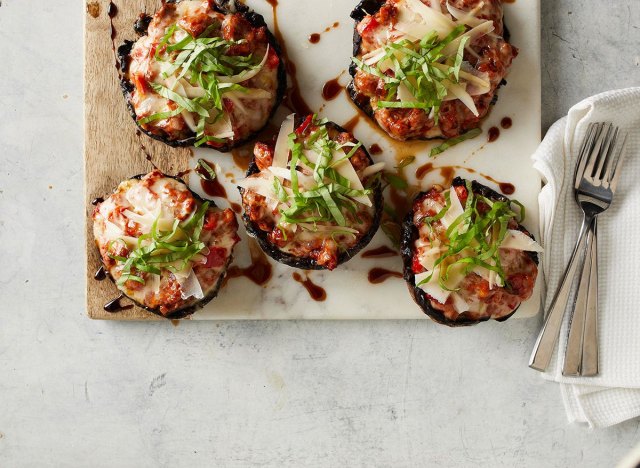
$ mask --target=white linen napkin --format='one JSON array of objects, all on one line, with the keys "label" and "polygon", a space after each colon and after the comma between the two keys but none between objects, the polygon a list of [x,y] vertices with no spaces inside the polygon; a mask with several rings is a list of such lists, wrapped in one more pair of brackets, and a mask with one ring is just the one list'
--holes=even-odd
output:
[{"label": "white linen napkin", "polygon": [[628,133],[627,156],[612,208],[599,217],[598,230],[599,270],[599,315],[600,375],[595,377],[564,377],[561,373],[568,332],[568,313],[565,318],[557,352],[545,377],[559,383],[569,421],[586,423],[591,427],[607,427],[640,415],[640,183],[640,88],[631,88],[604,93],[587,99],[572,108],[567,116],[554,124],[533,157],[535,168],[540,171],[546,184],[539,195],[541,240],[545,250],[543,266],[547,288],[545,303],[548,308],[576,241],[582,215],[573,197],[573,181],[578,152],[589,122],[610,121]]}]

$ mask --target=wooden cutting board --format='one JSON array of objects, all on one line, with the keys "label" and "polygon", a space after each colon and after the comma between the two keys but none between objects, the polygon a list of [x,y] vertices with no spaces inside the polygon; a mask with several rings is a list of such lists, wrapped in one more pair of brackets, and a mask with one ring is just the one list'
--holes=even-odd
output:
[{"label": "wooden cutting board", "polygon": [[[87,311],[90,318],[97,319],[137,320],[156,318],[137,306],[115,314],[104,311],[104,304],[119,296],[111,280],[97,281],[93,277],[101,262],[93,240],[91,214],[93,210],[92,199],[108,196],[121,181],[136,175],[149,172],[154,167],[147,158],[147,153],[158,168],[171,174],[187,169],[191,155],[190,149],[175,149],[137,133],[135,125],[126,108],[120,86],[114,50],[126,39],[135,40],[134,23],[142,11],[154,12],[158,7],[158,0],[121,0],[110,10],[110,0],[90,0],[85,5],[85,40],[84,83],[85,141],[84,145],[85,171],[87,268],[86,272],[87,290]],[[111,37],[112,25],[115,33],[112,41]]]},{"label": "wooden cutting board", "polygon": [[[300,91],[309,107],[331,120],[354,129],[355,136],[368,146],[377,144],[383,150],[375,161],[384,161],[390,169],[408,155],[417,157],[404,171],[411,188],[426,189],[435,183],[443,183],[452,174],[475,179],[496,189],[506,181],[516,189],[513,196],[525,205],[528,213],[525,225],[533,233],[537,233],[540,178],[529,158],[540,142],[540,0],[528,0],[505,4],[505,19],[511,30],[513,43],[521,49],[497,103],[483,125],[483,135],[451,148],[433,160],[428,157],[432,142],[399,143],[392,141],[356,111],[344,91],[330,101],[323,97],[323,85],[337,79],[343,87],[348,81],[346,70],[350,60],[353,21],[348,16],[358,0],[277,0],[246,0],[247,5],[263,16],[271,29],[276,32],[275,17],[291,63],[295,64]],[[240,200],[234,185],[244,172],[235,159],[210,149],[178,150],[136,134],[136,127],[128,113],[120,90],[112,47],[108,0],[91,1],[86,13],[85,80],[87,239],[87,301],[89,317],[97,319],[144,320],[156,317],[136,307],[113,315],[103,309],[104,304],[118,295],[110,280],[96,281],[93,276],[100,263],[93,241],[91,221],[91,199],[110,194],[120,181],[152,169],[141,144],[159,169],[175,174],[194,166],[198,157],[213,162],[228,196],[214,199],[221,207]],[[396,277],[401,268],[401,258],[371,259],[359,255],[332,272],[314,272],[302,275],[293,268],[273,262],[271,280],[260,286],[241,276],[228,282],[217,298],[193,316],[193,320],[350,319],[415,319],[426,317],[412,300],[403,281]],[[132,26],[141,11],[152,13],[160,6],[161,0],[114,0],[119,8],[113,19],[116,46],[126,39],[136,39]],[[246,233],[240,229],[241,242],[234,251],[234,266],[248,271],[254,266]],[[540,307],[540,281],[533,297],[523,304],[514,318],[536,315]],[[489,144],[487,140],[490,127],[500,127],[504,116],[513,119],[513,128],[502,128],[500,138]],[[299,280],[306,279],[327,292],[323,300],[316,299]],[[371,280],[372,270],[383,270],[394,274],[381,283]],[[391,245],[382,232],[377,232],[369,248]],[[290,110],[282,105],[273,123],[277,125]],[[191,188],[203,195],[198,178],[192,177]],[[322,40],[313,44],[308,38],[319,32]],[[425,177],[417,177],[421,169],[433,165]]]}]

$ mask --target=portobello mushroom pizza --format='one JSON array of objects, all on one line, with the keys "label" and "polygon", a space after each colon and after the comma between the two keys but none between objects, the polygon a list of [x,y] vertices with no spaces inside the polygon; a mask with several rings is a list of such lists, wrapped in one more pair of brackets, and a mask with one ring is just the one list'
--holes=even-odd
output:
[{"label": "portobello mushroom pizza", "polygon": [[538,272],[538,253],[543,251],[533,237],[520,223],[524,216],[524,208],[517,201],[513,202],[479,183],[456,178],[448,189],[437,186],[417,196],[403,226],[402,249],[404,276],[412,296],[425,313],[437,322],[451,326],[471,325],[491,319],[503,321],[509,318],[523,302],[532,295]]},{"label": "portobello mushroom pizza", "polygon": [[462,140],[478,134],[481,121],[496,98],[496,92],[506,76],[518,50],[505,39],[502,0],[365,0],[351,13],[356,22],[354,37],[354,56],[350,70],[353,80],[349,87],[350,94],[355,103],[375,120],[378,125],[391,137],[398,140],[441,138]]},{"label": "portobello mushroom pizza", "polygon": [[121,84],[130,111],[139,128],[148,135],[172,146],[208,146],[225,152],[243,143],[264,128],[282,99],[286,83],[284,65],[280,57],[280,49],[274,37],[267,28],[263,18],[235,0],[185,0],[178,2],[165,1],[150,21],[144,34],[136,42],[126,41],[119,49],[122,71]]},{"label": "portobello mushroom pizza", "polygon": [[239,241],[237,221],[232,209],[220,210],[212,202],[204,201],[195,194],[181,181],[155,170],[149,174],[132,178],[121,183],[112,195],[95,207],[93,214],[93,228],[95,241],[105,269],[121,292],[140,306],[156,314],[173,319],[190,315],[217,295],[232,257],[234,246]]},{"label": "portobello mushroom pizza", "polygon": [[383,204],[381,183],[379,174],[385,163],[374,164],[364,147],[353,135],[337,125],[313,115],[298,119],[291,115],[283,123],[275,145],[259,143],[254,148],[254,159],[248,170],[247,177],[239,182],[244,212],[243,219],[249,234],[256,238],[262,249],[275,260],[290,266],[303,269],[334,269],[354,256],[370,241],[379,227]]}]

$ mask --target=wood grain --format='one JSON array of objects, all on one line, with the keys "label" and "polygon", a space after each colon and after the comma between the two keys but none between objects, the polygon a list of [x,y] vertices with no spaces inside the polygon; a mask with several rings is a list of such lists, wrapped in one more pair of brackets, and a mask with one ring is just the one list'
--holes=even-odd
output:
[{"label": "wood grain", "polygon": [[[191,153],[189,149],[175,149],[153,140],[145,135],[136,135],[136,126],[128,112],[120,87],[115,55],[112,48],[110,19],[108,15],[109,0],[92,0],[82,5],[85,11],[84,100],[85,140],[84,148],[85,164],[86,238],[87,266],[86,272],[87,312],[91,319],[118,320],[149,320],[157,317],[137,307],[113,314],[104,311],[104,304],[118,296],[118,292],[111,280],[97,281],[92,277],[101,264],[93,238],[91,217],[93,209],[91,200],[109,195],[121,181],[138,174],[149,172],[154,167],[146,158],[144,147],[157,167],[168,174],[174,174],[188,168]],[[133,25],[141,11],[152,12],[158,8],[160,2],[155,0],[121,0],[116,3],[118,11],[112,22],[117,33],[114,42],[116,48],[126,39],[135,40],[136,36]],[[123,299],[123,304],[128,304],[129,300]]]}]

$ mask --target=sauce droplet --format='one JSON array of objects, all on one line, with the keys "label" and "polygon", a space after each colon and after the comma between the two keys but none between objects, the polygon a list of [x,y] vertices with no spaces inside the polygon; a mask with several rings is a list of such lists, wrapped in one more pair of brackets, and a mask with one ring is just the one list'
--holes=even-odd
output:
[{"label": "sauce droplet", "polygon": [[455,167],[451,166],[447,166],[445,167],[441,167],[440,170],[440,174],[443,179],[443,184],[446,186],[450,186],[455,176]]},{"label": "sauce droplet", "polygon": [[310,35],[309,35],[308,39],[310,43],[315,44],[319,43],[321,36],[319,33],[314,33]]},{"label": "sauce droplet", "polygon": [[433,171],[434,167],[434,163],[428,163],[421,166],[417,169],[415,174],[417,179],[420,180],[424,179],[424,177],[428,174]]},{"label": "sauce droplet", "polygon": [[370,283],[375,284],[379,284],[384,282],[390,278],[403,278],[403,275],[401,273],[381,268],[372,268],[368,273],[368,279]]},{"label": "sauce droplet", "polygon": [[501,192],[506,195],[512,195],[516,189],[514,185],[510,183],[506,182],[502,182],[497,180],[491,176],[487,174],[481,173],[480,175],[498,186]]},{"label": "sauce droplet", "polygon": [[[200,183],[203,190],[208,196],[213,197],[226,198],[227,194],[225,188],[221,184],[218,177],[217,177],[212,180],[207,180],[203,178],[200,178]],[[205,177],[209,177],[209,175],[204,167],[200,166],[196,169],[197,173]],[[214,167],[213,163],[206,161],[209,166]]]},{"label": "sauce droplet", "polygon": [[327,81],[323,87],[322,91],[322,95],[325,100],[328,101],[335,99],[340,93],[344,88],[340,85],[339,81],[339,77],[338,77],[331,80]]},{"label": "sauce droplet", "polygon": [[321,287],[312,282],[312,281],[307,275],[304,279],[303,276],[297,272],[294,272],[292,276],[295,281],[303,285],[309,294],[312,299],[318,302],[322,302],[326,300],[327,296],[326,291]]},{"label": "sauce droplet", "polygon": [[174,319],[172,319],[171,322],[174,327],[178,327],[180,324],[180,320]]},{"label": "sauce droplet", "polygon": [[125,310],[133,308],[133,304],[123,305],[119,302],[124,298],[124,294],[121,295],[114,299],[108,302],[104,306],[104,310],[110,313],[116,313]]},{"label": "sauce droplet", "polygon": [[500,183],[499,186],[501,192],[506,195],[511,195],[516,192],[515,191],[515,187],[513,184],[509,183]]},{"label": "sauce droplet", "polygon": [[369,153],[372,155],[377,155],[382,154],[383,151],[381,147],[377,144],[373,144],[369,149]]},{"label": "sauce droplet", "polygon": [[362,258],[387,258],[391,257],[398,256],[398,252],[386,246],[381,246],[381,247],[373,249],[368,250],[362,253]]},{"label": "sauce droplet", "polygon": [[358,114],[345,123],[342,127],[350,133],[354,133],[353,132],[355,128],[358,124],[360,120],[360,115]]},{"label": "sauce droplet", "polygon": [[110,22],[110,36],[112,44],[112,50],[114,58],[115,63],[115,67],[118,71],[119,76],[121,73],[121,65],[119,61],[116,53],[115,40],[117,33],[113,21],[118,12],[117,6],[111,1],[108,6],[107,10],[107,14],[109,18]]},{"label": "sauce droplet", "polygon": [[250,242],[249,247],[251,258],[251,263],[248,267],[242,268],[237,266],[233,266],[228,270],[227,277],[230,279],[244,276],[259,286],[264,286],[268,283],[272,276],[272,266],[267,257],[257,244],[254,242]]},{"label": "sauce droplet", "polygon": [[117,15],[118,11],[118,7],[111,1],[108,6],[107,13],[109,17],[109,18],[113,18]]},{"label": "sauce droplet", "polygon": [[496,127],[491,127],[488,132],[488,142],[494,142],[499,139],[500,134],[500,130]]},{"label": "sauce droplet", "polygon": [[98,281],[102,281],[102,280],[106,279],[106,271],[104,267],[105,266],[100,266],[98,270],[96,271],[94,275],[94,279]]},{"label": "sauce droplet", "polygon": [[509,117],[504,117],[501,121],[501,127],[504,129],[508,129],[512,127],[513,123],[511,118]]}]

